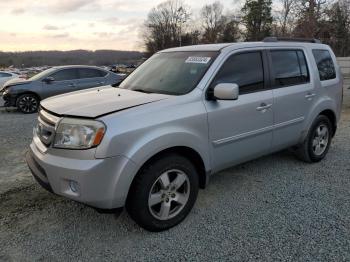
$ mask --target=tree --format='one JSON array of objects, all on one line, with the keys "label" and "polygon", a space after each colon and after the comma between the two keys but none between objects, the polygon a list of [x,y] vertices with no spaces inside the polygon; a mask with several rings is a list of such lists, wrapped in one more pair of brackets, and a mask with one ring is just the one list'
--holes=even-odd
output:
[{"label": "tree", "polygon": [[272,6],[272,0],[247,0],[244,5],[242,9],[242,22],[245,26],[245,39],[248,41],[258,41],[271,34],[271,31],[273,19],[271,14]]},{"label": "tree", "polygon": [[223,30],[225,26],[225,22],[226,18],[223,15],[223,5],[218,1],[217,1],[210,5],[205,5],[201,10],[201,14],[200,12],[201,17],[202,25],[204,31],[202,41],[205,43],[217,43],[221,36]]},{"label": "tree", "polygon": [[144,32],[143,36],[145,41],[145,45],[148,52],[152,54],[153,53],[163,49],[182,45],[182,40],[183,30],[190,18],[190,14],[189,9],[185,6],[181,0],[169,0],[160,4],[156,7],[151,10],[146,21],[144,25]]},{"label": "tree", "polygon": [[325,0],[298,0],[298,18],[297,25],[294,31],[294,35],[298,37],[313,38],[318,38],[321,32],[322,28],[319,23],[324,13],[324,5],[328,2]]},{"label": "tree", "polygon": [[240,37],[239,22],[233,17],[229,18],[227,18],[227,20],[225,24],[223,29],[221,39],[220,37],[220,42],[227,43],[233,42],[237,42],[238,41]]},{"label": "tree", "polygon": [[293,28],[293,27],[295,20],[295,12],[297,0],[277,0],[279,1],[277,2],[281,4],[281,9],[276,11],[277,15],[276,16],[277,23],[275,31],[274,29],[276,35],[283,36],[287,36],[291,35]]},{"label": "tree", "polygon": [[[328,9],[325,12],[327,16],[324,21],[321,21],[323,30],[324,34],[323,35],[323,41],[328,44],[331,45],[336,55],[341,56],[345,56],[350,55],[350,7],[348,2],[344,1],[339,1],[335,3]],[[324,31],[327,30],[326,33]]]}]

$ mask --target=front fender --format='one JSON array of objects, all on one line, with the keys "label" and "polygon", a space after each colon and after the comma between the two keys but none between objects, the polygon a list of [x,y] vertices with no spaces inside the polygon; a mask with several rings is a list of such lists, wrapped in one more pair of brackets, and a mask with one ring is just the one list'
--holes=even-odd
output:
[{"label": "front fender", "polygon": [[160,135],[159,129],[156,132],[149,134],[138,141],[133,143],[133,145],[128,151],[126,155],[129,158],[134,162],[141,167],[145,162],[158,153],[164,150],[175,147],[187,147],[197,152],[201,157],[205,166],[206,171],[210,170],[210,162],[208,144],[208,140],[188,132],[177,130],[170,133],[166,133],[164,132]]},{"label": "front fender", "polygon": [[125,151],[125,156],[130,160],[123,170],[123,171],[115,183],[116,200],[118,200],[118,206],[122,205],[125,203],[131,184],[140,168],[153,156],[162,151],[169,148],[181,146],[190,148],[196,151],[201,157],[204,163],[206,171],[210,170],[209,150],[207,148],[208,142],[202,138],[186,132],[178,130],[171,133],[167,133],[163,129],[163,133],[158,129],[146,135],[144,134],[140,139],[132,141],[127,151]]}]

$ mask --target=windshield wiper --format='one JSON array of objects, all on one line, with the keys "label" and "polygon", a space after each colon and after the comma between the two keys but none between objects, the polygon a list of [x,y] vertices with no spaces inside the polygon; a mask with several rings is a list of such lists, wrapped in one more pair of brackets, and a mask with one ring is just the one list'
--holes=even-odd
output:
[{"label": "windshield wiper", "polygon": [[152,93],[154,92],[152,92],[147,90],[141,89],[132,89],[132,91],[135,91],[149,94]]}]

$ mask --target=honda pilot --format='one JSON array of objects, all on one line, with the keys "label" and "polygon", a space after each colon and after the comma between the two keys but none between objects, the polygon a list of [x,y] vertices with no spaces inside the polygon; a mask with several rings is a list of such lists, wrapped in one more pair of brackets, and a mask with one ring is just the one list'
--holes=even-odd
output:
[{"label": "honda pilot", "polygon": [[340,117],[342,98],[342,77],[333,52],[330,47],[314,40],[268,38],[261,42],[202,45],[173,48],[156,53],[132,73],[116,88],[103,89],[97,88],[56,96],[42,101],[32,143],[26,157],[27,163],[38,183],[51,192],[96,208],[111,210],[125,206],[131,217],[142,227],[151,231],[161,231],[177,225],[188,215],[195,203],[199,188],[205,189],[211,176],[226,168],[287,148],[292,148],[301,160],[312,163],[321,161],[327,154]]}]

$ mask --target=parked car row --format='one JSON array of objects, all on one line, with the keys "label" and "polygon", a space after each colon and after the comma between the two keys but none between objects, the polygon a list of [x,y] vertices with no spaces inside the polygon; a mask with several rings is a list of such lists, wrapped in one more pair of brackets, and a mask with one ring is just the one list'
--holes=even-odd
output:
[{"label": "parked car row", "polygon": [[65,93],[96,87],[116,85],[121,82],[124,77],[124,75],[114,73],[98,67],[90,66],[62,66],[58,67],[53,67],[42,72],[34,76],[27,80],[21,79],[13,75],[12,78],[7,79],[0,91],[7,107],[16,107],[23,113],[29,114],[37,111],[41,100],[53,96]]}]

